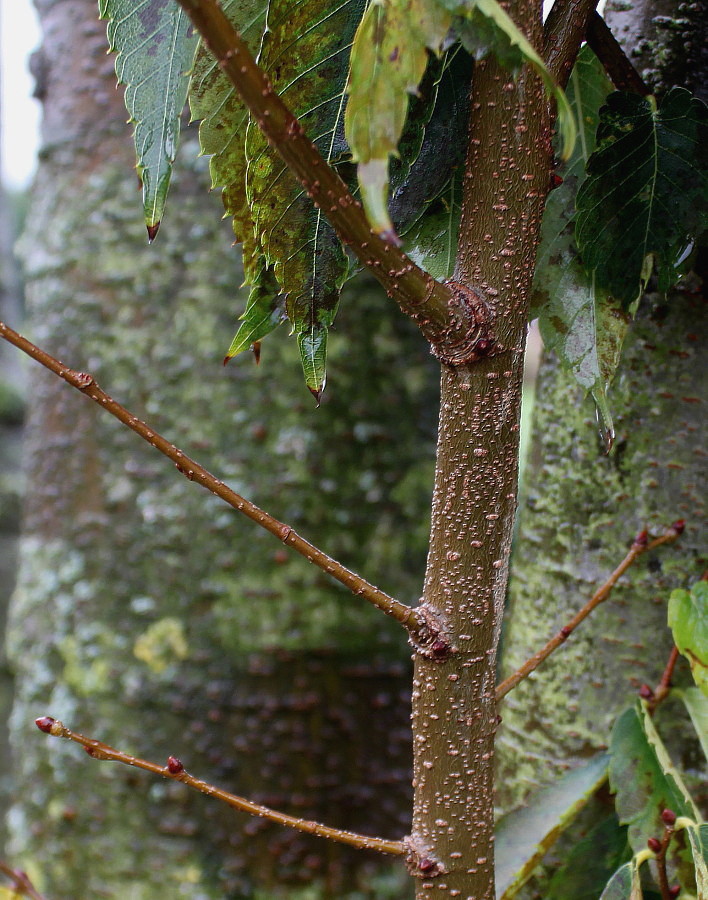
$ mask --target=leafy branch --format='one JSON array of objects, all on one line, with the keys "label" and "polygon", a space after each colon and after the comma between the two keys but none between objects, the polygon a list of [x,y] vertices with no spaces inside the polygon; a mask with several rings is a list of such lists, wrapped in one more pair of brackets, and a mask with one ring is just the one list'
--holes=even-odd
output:
[{"label": "leafy branch", "polygon": [[340,177],[326,162],[304,131],[299,121],[274,91],[270,80],[256,63],[248,47],[215,0],[178,0],[240,95],[258,125],[317,206],[325,214],[341,240],[374,275],[407,315],[416,322],[440,359],[455,365],[488,353],[491,348],[486,329],[488,316],[486,305],[481,297],[461,285],[439,283],[414,263],[394,244],[373,232],[359,201],[353,197]]},{"label": "leafy branch", "polygon": [[178,758],[170,756],[164,766],[127,754],[97,740],[89,738],[68,728],[61,722],[49,716],[37,718],[35,723],[40,730],[52,736],[70,740],[83,746],[90,757],[97,760],[114,761],[181,782],[236,809],[303,832],[336,841],[360,849],[374,850],[383,854],[402,855],[409,852],[404,842],[372,837],[330,827],[314,821],[300,818],[286,814],[230,793],[188,773]]},{"label": "leafy branch", "polygon": [[352,571],[303,538],[288,525],[280,521],[231,489],[147,424],[139,419],[100,388],[91,375],[71,369],[0,321],[0,336],[76,388],[137,434],[174,463],[180,473],[209,490],[239,512],[279,539],[326,573],[346,586],[354,593],[400,623],[408,630],[412,643],[422,652],[437,657],[445,656],[450,649],[439,625],[428,611],[422,608],[414,609],[393,598]]},{"label": "leafy branch", "polygon": [[540,650],[534,654],[515,672],[498,685],[496,691],[496,700],[500,700],[529,675],[559,647],[564,643],[573,632],[590,614],[596,608],[607,599],[618,580],[634,563],[643,554],[664,544],[674,542],[682,533],[685,526],[683,520],[678,520],[662,535],[650,541],[646,531],[642,531],[634,540],[624,559],[603,584],[567,624]]}]

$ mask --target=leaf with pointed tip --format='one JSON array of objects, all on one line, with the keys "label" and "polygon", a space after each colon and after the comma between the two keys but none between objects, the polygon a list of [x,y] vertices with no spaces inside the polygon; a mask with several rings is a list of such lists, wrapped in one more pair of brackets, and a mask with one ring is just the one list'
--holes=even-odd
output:
[{"label": "leaf with pointed tip", "polygon": [[108,19],[108,40],[110,49],[116,52],[116,72],[118,81],[126,86],[125,101],[131,120],[135,125],[134,137],[137,157],[137,171],[142,183],[144,216],[150,239],[154,239],[161,221],[179,138],[180,116],[185,106],[189,81],[188,76],[193,63],[198,41],[185,12],[171,0],[99,0],[100,17]]},{"label": "leaf with pointed tip", "polygon": [[600,900],[642,900],[643,896],[639,873],[639,865],[635,857],[615,872],[603,891]]},{"label": "leaf with pointed tip", "polygon": [[679,589],[673,591],[670,597],[668,611],[668,624],[672,630],[675,643],[682,655],[688,659],[695,682],[704,694],[708,697],[708,581],[699,581],[691,587],[690,591]]},{"label": "leaf with pointed tip", "polygon": [[262,269],[254,279],[245,310],[241,317],[242,322],[226,354],[225,362],[257,343],[270,333],[287,318],[285,311],[285,301],[271,269],[267,269],[261,256]]},{"label": "leaf with pointed tip", "polygon": [[597,900],[600,887],[608,882],[618,868],[631,859],[632,853],[628,843],[626,827],[620,825],[616,815],[612,814],[602,821],[575,843],[563,857],[562,863],[555,871],[550,881],[544,900]]},{"label": "leaf with pointed tip", "polygon": [[389,157],[397,154],[409,106],[409,95],[416,92],[426,70],[429,49],[439,53],[453,17],[434,0],[372,0],[357,30],[351,54],[351,66],[347,91],[349,96],[345,118],[345,133],[355,161],[359,164],[358,177],[362,200],[372,227],[378,234],[395,234],[388,210],[388,177]]},{"label": "leaf with pointed tip", "polygon": [[463,43],[471,54],[479,59],[493,51],[503,67],[512,69],[519,68],[524,61],[531,65],[544,83],[547,91],[556,101],[558,113],[558,123],[562,137],[561,152],[562,159],[568,159],[572,153],[576,137],[575,119],[565,94],[554,80],[543,61],[531,44],[497,0],[436,0],[447,10],[460,18],[453,25]]},{"label": "leaf with pointed tip", "polygon": [[[615,804],[620,822],[629,826],[629,841],[635,853],[647,847],[647,839],[663,834],[664,827],[661,817],[662,810],[669,809],[679,816],[685,816],[694,820],[698,819],[698,813],[678,772],[673,765],[649,715],[645,704],[639,702],[628,709],[617,719],[612,732],[610,746],[610,787],[615,795]],[[671,869],[687,890],[692,885],[694,876],[690,856],[686,849],[672,841],[667,858]]]},{"label": "leaf with pointed tip", "polygon": [[511,900],[518,892],[548,850],[584,806],[595,791],[606,780],[608,760],[606,754],[598,754],[586,764],[570,771],[555,783],[542,789],[531,798],[528,805],[501,818],[495,830],[496,882],[496,900]]},{"label": "leaf with pointed tip", "polygon": [[[250,122],[246,139],[247,171],[247,195],[257,240],[286,297],[286,310],[299,344],[307,385],[316,395],[324,388],[326,356],[326,330],[334,320],[341,287],[349,272],[349,261],[335,232],[255,124]],[[365,8],[365,0],[305,0],[295,5],[288,0],[270,0],[267,23],[258,60],[277,92],[302,124],[328,163],[336,163],[346,151],[343,133],[346,82],[352,38]]]},{"label": "leaf with pointed tip", "polygon": [[699,898],[703,898],[708,897],[708,824],[690,825],[686,828],[694,860],[697,892]]},{"label": "leaf with pointed tip", "polygon": [[636,300],[642,288],[642,275],[649,257],[653,259],[658,273],[660,290],[666,290],[677,280],[686,251],[708,225],[708,107],[683,88],[671,88],[657,109],[655,98],[620,92],[612,93],[601,113],[597,147],[588,163],[588,176],[577,196],[576,238],[586,269],[595,272],[597,282],[627,306]]},{"label": "leaf with pointed tip", "polygon": [[556,352],[562,365],[572,372],[577,382],[594,397],[606,442],[610,444],[615,432],[607,398],[607,390],[618,365],[622,344],[632,317],[607,292],[598,287],[593,276],[585,271],[581,263],[574,236],[575,196],[585,177],[585,166],[595,146],[595,135],[601,107],[612,87],[601,64],[591,49],[586,45],[580,52],[569,81],[568,97],[578,124],[579,138],[570,159],[561,171],[563,182],[550,193],[544,213],[532,295],[532,313],[538,316],[541,333],[546,347]]},{"label": "leaf with pointed tip", "polygon": [[671,695],[680,698],[685,705],[695,729],[705,756],[708,762],[708,698],[697,686],[679,689],[671,689]]},{"label": "leaf with pointed tip", "polygon": [[[233,225],[237,240],[242,242],[245,279],[247,284],[255,284],[264,268],[261,251],[255,236],[253,223],[246,195],[246,165],[245,144],[249,113],[228,77],[221,71],[215,58],[204,45],[200,43],[194,67],[190,89],[190,106],[193,120],[201,119],[199,130],[200,147],[203,154],[210,156],[210,169],[213,188],[222,188],[222,198],[226,212],[233,218]],[[267,0],[224,0],[223,10],[253,54],[258,53],[265,25]]]}]

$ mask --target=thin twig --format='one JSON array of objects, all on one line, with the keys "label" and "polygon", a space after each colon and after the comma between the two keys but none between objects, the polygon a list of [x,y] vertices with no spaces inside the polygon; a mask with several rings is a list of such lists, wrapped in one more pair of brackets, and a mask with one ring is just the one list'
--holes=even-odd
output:
[{"label": "thin twig", "polygon": [[83,746],[93,759],[114,761],[138,768],[166,778],[181,782],[236,809],[303,832],[319,836],[355,847],[392,855],[402,855],[407,853],[407,848],[402,841],[386,840],[329,827],[317,822],[288,815],[232,794],[188,773],[179,759],[169,756],[166,767],[122,752],[103,743],[73,731],[54,718],[47,716],[36,719],[36,726],[45,733],[73,741]]},{"label": "thin twig", "polygon": [[335,560],[303,538],[292,529],[231,489],[145,423],[132,414],[101,389],[90,374],[72,370],[0,321],[0,336],[5,339],[87,396],[137,434],[174,463],[181,474],[209,490],[245,516],[259,525],[359,596],[406,627],[415,645],[427,645],[432,638],[439,639],[439,634],[432,635],[430,617],[396,600]]},{"label": "thin twig", "polygon": [[0,860],[0,872],[9,878],[12,882],[11,888],[16,894],[28,897],[31,900],[45,900],[45,898],[35,889],[26,873],[22,871],[14,869],[4,862]]},{"label": "thin twig", "polygon": [[684,520],[678,520],[661,536],[649,541],[646,532],[642,532],[637,536],[624,559],[601,587],[594,593],[592,597],[564,627],[540,650],[532,656],[515,672],[499,684],[496,689],[496,698],[497,702],[509,693],[518,683],[526,678],[546,659],[567,640],[572,633],[590,614],[598,606],[607,599],[618,580],[641,555],[662,545],[676,540],[684,530]]},{"label": "thin twig", "polygon": [[659,704],[668,696],[671,687],[674,670],[680,654],[678,648],[674,645],[671,651],[665,668],[658,685],[653,690],[646,685],[642,685],[639,693],[646,701],[650,714],[653,714]]},{"label": "thin twig", "polygon": [[187,14],[270,143],[329,221],[340,238],[379,281],[407,315],[414,319],[441,359],[446,360],[445,346],[454,347],[471,334],[478,334],[484,325],[465,293],[438,282],[417,266],[396,245],[395,235],[389,235],[387,241],[372,231],[360,202],[354,199],[345,184],[307,136],[298,120],[275,92],[267,75],[257,64],[245,43],[215,0],[177,0]]},{"label": "thin twig", "polygon": [[649,88],[626,55],[604,20],[599,14],[595,13],[589,21],[586,35],[588,44],[602,63],[609,77],[618,90],[624,90],[646,96],[653,92]]},{"label": "thin twig", "polygon": [[588,23],[594,13],[598,0],[556,0],[546,20],[544,27],[544,58],[549,70],[562,88],[566,86],[582,42],[585,37]]}]

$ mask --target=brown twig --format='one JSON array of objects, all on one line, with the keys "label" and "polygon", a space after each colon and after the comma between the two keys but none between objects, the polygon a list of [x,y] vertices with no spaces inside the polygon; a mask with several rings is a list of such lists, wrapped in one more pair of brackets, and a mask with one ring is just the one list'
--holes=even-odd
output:
[{"label": "brown twig", "polygon": [[556,0],[544,24],[544,56],[548,69],[561,87],[566,87],[582,41],[585,37],[589,21],[594,13],[598,0]]},{"label": "brown twig", "polygon": [[93,759],[114,761],[144,770],[163,777],[181,782],[238,810],[302,832],[319,836],[355,847],[392,855],[402,855],[408,852],[403,842],[362,835],[326,826],[320,823],[285,814],[232,794],[188,773],[179,759],[170,755],[166,767],[122,752],[103,743],[73,731],[54,718],[47,716],[36,719],[36,726],[45,733],[73,741],[83,746]]},{"label": "brown twig", "polygon": [[607,599],[618,580],[641,555],[662,545],[676,540],[684,530],[684,520],[678,520],[661,536],[649,541],[647,533],[643,531],[635,539],[624,559],[600,588],[595,592],[591,598],[565,626],[540,650],[532,656],[515,672],[499,684],[496,689],[496,700],[500,700],[514,688],[518,683],[526,678],[549,656],[568,639],[572,633],[590,614],[598,606]]},{"label": "brown twig", "polygon": [[647,685],[642,685],[638,694],[646,701],[650,715],[652,715],[658,706],[668,695],[670,691],[674,670],[680,654],[678,649],[675,645],[671,651],[665,668],[658,685],[654,690]]},{"label": "brown twig", "polygon": [[27,897],[31,900],[45,900],[45,898],[35,889],[26,873],[20,870],[15,870],[6,863],[0,860],[0,872],[6,876],[12,881],[12,885],[11,889],[16,893]]},{"label": "brown twig", "polygon": [[484,340],[484,352],[489,353],[491,343],[486,331],[487,317],[486,305],[457,286],[438,282],[412,262],[392,240],[386,240],[372,231],[360,202],[355,200],[340,177],[326,162],[304,131],[298,120],[275,92],[267,75],[256,63],[247,46],[215,0],[178,0],[270,143],[327,218],[341,239],[380,282],[407,315],[414,319],[440,359],[458,365],[456,353],[460,345],[470,346],[471,359],[476,358],[473,346]]},{"label": "brown twig", "polygon": [[630,61],[602,17],[597,12],[589,20],[586,36],[588,44],[602,63],[610,79],[618,90],[624,90],[646,96],[652,93]]},{"label": "brown twig", "polygon": [[415,646],[424,649],[436,641],[444,640],[431,618],[425,611],[414,609],[396,600],[335,560],[303,538],[292,529],[235,492],[145,423],[132,414],[100,388],[91,375],[71,369],[0,321],[0,336],[76,388],[137,434],[174,463],[181,474],[209,490],[245,516],[259,525],[359,596],[406,627]]},{"label": "brown twig", "polygon": [[675,831],[676,815],[671,809],[662,809],[661,818],[664,825],[664,830],[661,840],[654,837],[649,838],[647,842],[649,848],[653,853],[657,868],[657,874],[662,900],[675,900],[679,893],[677,889],[669,885],[668,873],[666,863],[668,848]]}]

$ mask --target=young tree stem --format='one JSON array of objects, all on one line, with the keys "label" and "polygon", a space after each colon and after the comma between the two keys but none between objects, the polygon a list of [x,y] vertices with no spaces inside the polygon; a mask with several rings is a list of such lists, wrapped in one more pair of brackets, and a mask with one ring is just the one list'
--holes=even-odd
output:
[{"label": "young tree stem", "polygon": [[628,58],[602,17],[597,12],[589,20],[586,37],[589,45],[601,62],[614,85],[619,90],[625,90],[645,96],[651,94],[651,90],[646,84]]},{"label": "young tree stem", "polygon": [[173,462],[181,474],[209,490],[245,516],[272,534],[329,575],[346,586],[354,593],[406,627],[414,644],[424,647],[440,639],[430,615],[401,603],[344,566],[300,536],[292,529],[234,491],[148,425],[140,420],[102,390],[90,375],[69,368],[16,332],[4,323],[0,321],[0,336],[54,373],[87,396]]},{"label": "young tree stem", "polygon": [[37,725],[45,733],[73,741],[83,746],[91,757],[99,760],[114,761],[181,782],[238,810],[299,831],[343,843],[358,849],[373,850],[385,854],[402,855],[408,852],[404,842],[372,837],[330,827],[317,822],[300,818],[286,814],[230,793],[188,773],[177,758],[170,757],[166,766],[161,765],[127,754],[99,741],[87,737],[66,727],[63,723],[50,717],[43,717],[35,721]]}]

